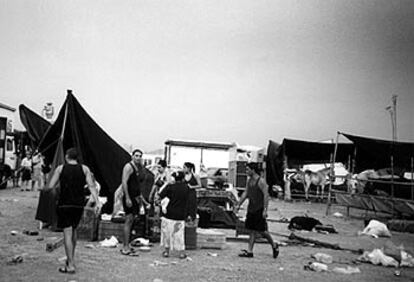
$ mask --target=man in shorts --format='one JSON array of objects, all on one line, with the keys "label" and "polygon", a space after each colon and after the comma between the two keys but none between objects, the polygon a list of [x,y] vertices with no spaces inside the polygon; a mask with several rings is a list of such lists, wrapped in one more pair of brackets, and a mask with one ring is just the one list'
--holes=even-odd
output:
[{"label": "man in shorts", "polygon": [[141,185],[144,176],[142,172],[143,168],[142,159],[143,154],[141,150],[135,149],[132,153],[131,161],[126,164],[123,169],[122,176],[122,188],[124,193],[122,201],[125,215],[123,247],[120,252],[124,255],[138,255],[133,249],[129,247],[131,229],[135,216],[139,215],[140,202],[142,202]]},{"label": "man in shorts", "polygon": [[249,230],[250,234],[249,235],[248,249],[243,251],[238,255],[241,257],[253,257],[253,247],[258,234],[267,239],[272,248],[273,254],[273,258],[277,258],[279,254],[278,244],[274,242],[268,231],[267,220],[266,222],[269,196],[267,185],[265,181],[261,176],[261,168],[259,163],[247,163],[246,172],[249,177],[246,190],[244,192],[239,202],[236,206],[236,212],[247,198],[249,201],[245,224],[245,228]]},{"label": "man in shorts", "polygon": [[57,227],[63,229],[64,237],[64,245],[67,258],[66,263],[64,267],[59,268],[59,272],[71,274],[75,273],[75,268],[74,259],[77,236],[77,231],[76,229],[82,217],[85,203],[85,197],[84,188],[86,183],[91,193],[91,197],[86,205],[91,206],[98,202],[98,196],[96,192],[95,186],[92,180],[89,168],[85,165],[78,163],[78,154],[75,148],[71,148],[66,151],[65,158],[66,163],[57,167],[49,184],[49,189],[54,188],[59,181],[60,187],[60,192],[57,207],[57,217],[58,215]]}]

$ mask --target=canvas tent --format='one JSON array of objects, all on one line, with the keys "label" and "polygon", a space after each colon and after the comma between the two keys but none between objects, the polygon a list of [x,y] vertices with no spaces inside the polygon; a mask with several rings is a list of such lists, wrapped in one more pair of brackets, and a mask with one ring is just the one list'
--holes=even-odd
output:
[{"label": "canvas tent", "polygon": [[[77,149],[79,156],[79,161],[88,166],[101,186],[100,196],[108,197],[108,204],[103,208],[107,212],[111,212],[113,201],[113,194],[121,182],[122,172],[123,167],[131,158],[128,152],[120,146],[93,120],[73,95],[69,89],[68,94],[55,122],[49,129],[42,139],[39,145],[39,149],[50,163],[52,163],[52,169],[56,167],[64,162],[64,152],[69,148],[73,147]],[[54,211],[54,207],[51,207],[55,201],[55,195],[47,195],[47,193],[41,193],[36,218],[44,222],[55,222]],[[148,197],[153,181],[153,174],[145,169],[145,177],[142,194],[146,197]]]},{"label": "canvas tent", "polygon": [[411,170],[412,160],[414,157],[414,143],[402,142],[398,142],[376,139],[353,135],[345,133],[340,133],[345,137],[352,141],[356,150],[356,159],[355,172],[360,172],[366,169],[379,169],[389,167],[391,167],[391,157],[394,168],[398,168],[407,170]]},{"label": "canvas tent", "polygon": [[[285,161],[288,168],[296,168],[301,165],[305,164],[320,163],[330,163],[334,153],[335,148],[335,144],[330,143],[312,142],[300,140],[288,139],[285,138],[281,145],[271,140],[269,142],[266,161],[266,180],[269,185],[278,185],[283,187],[284,181],[283,182],[284,164]],[[354,152],[354,144],[342,143],[338,145],[336,157],[337,162],[347,163],[352,159]]]},{"label": "canvas tent", "polygon": [[385,192],[390,196],[384,197],[367,194],[352,195],[344,193],[336,193],[336,199],[339,204],[356,208],[370,210],[408,217],[414,217],[414,184],[413,180],[407,180],[402,177],[403,172],[413,172],[414,160],[414,143],[404,142],[398,142],[371,138],[353,135],[345,133],[339,133],[352,141],[355,148],[355,172],[359,173],[367,169],[372,169],[385,171],[390,174],[384,178],[378,179],[372,179],[368,181],[376,190]]}]

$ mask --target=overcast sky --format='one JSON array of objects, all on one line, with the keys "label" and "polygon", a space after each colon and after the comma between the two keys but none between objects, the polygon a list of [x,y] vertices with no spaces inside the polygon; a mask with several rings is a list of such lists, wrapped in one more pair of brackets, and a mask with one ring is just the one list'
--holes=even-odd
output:
[{"label": "overcast sky", "polygon": [[268,1],[223,0],[153,1],[38,1],[0,0],[0,102],[16,107],[22,103],[39,113],[46,102],[53,102],[58,111],[66,97],[66,89],[71,88],[79,101],[100,126],[120,144],[130,144],[148,150],[162,148],[165,140],[172,138],[232,142],[265,147],[270,139],[280,143],[284,137],[315,141],[335,138],[337,131],[386,139],[392,138],[390,115],[385,109],[391,102],[391,95],[398,95],[398,136],[401,141],[414,141],[414,0],[355,1],[302,0]]}]

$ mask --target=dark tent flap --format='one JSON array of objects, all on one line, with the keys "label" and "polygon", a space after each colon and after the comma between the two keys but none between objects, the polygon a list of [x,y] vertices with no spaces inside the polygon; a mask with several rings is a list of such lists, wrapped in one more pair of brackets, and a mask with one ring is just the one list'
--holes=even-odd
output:
[{"label": "dark tent flap", "polygon": [[50,128],[51,124],[46,120],[36,113],[24,105],[22,103],[19,107],[19,111],[20,119],[23,125],[26,129],[28,135],[31,140],[36,147],[38,146],[46,132]]},{"label": "dark tent flap", "polygon": [[47,132],[39,146],[40,151],[42,151],[47,161],[52,163],[60,139],[63,146],[63,151],[66,151],[69,147],[74,147],[78,150],[80,162],[88,166],[94,174],[101,187],[101,196],[112,196],[114,192],[121,182],[121,176],[123,167],[130,159],[130,155],[109,136],[89,115],[79,103],[73,95],[69,93],[61,109],[55,122]]},{"label": "dark tent flap", "polygon": [[279,144],[271,140],[270,141],[267,149],[266,162],[266,181],[270,186],[277,185],[283,186],[283,160],[284,162],[283,154],[281,151],[283,147]]},{"label": "dark tent flap", "polygon": [[[292,166],[300,164],[313,163],[329,163],[331,160],[331,156],[333,156],[336,144],[332,143],[313,142],[298,140],[284,139],[282,144],[284,153],[287,157],[289,166]],[[339,143],[337,149],[335,161],[338,162],[347,163],[349,159],[353,156],[354,148],[353,144]]]},{"label": "dark tent flap", "polygon": [[400,168],[410,170],[411,168],[411,159],[414,158],[414,143],[402,142],[396,142],[370,138],[341,133],[343,135],[354,143],[356,150],[356,162],[355,171],[360,172],[367,169],[374,169],[387,168],[391,167],[391,156],[393,156],[393,166],[396,168]]}]

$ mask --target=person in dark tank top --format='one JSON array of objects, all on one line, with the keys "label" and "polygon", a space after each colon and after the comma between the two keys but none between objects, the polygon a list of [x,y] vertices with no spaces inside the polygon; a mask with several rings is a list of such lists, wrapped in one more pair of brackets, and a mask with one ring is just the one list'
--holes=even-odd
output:
[{"label": "person in dark tank top", "polygon": [[199,177],[195,172],[195,167],[193,163],[189,162],[185,162],[183,166],[183,171],[185,176],[184,179],[185,183],[189,186],[190,190],[189,189],[188,211],[189,215],[193,221],[196,217],[197,211],[197,200],[196,189],[201,188],[201,181]]},{"label": "person in dark tank top", "polygon": [[246,217],[245,226],[249,231],[249,235],[248,250],[244,250],[238,255],[241,257],[253,257],[253,247],[258,233],[267,239],[272,248],[274,258],[278,258],[279,251],[278,244],[274,242],[268,231],[268,227],[266,222],[269,197],[267,186],[265,181],[261,176],[261,168],[259,163],[247,163],[246,172],[249,177],[246,190],[243,193],[238,204],[236,206],[236,213],[247,198],[249,200]]},{"label": "person in dark tank top", "polygon": [[87,166],[78,163],[78,154],[75,148],[71,148],[66,151],[65,157],[66,163],[57,167],[53,175],[49,184],[49,189],[53,188],[59,183],[60,187],[60,191],[57,208],[57,217],[58,215],[57,227],[63,229],[65,251],[67,259],[64,267],[59,268],[59,272],[72,274],[76,272],[75,268],[74,257],[77,237],[76,234],[76,229],[82,217],[85,203],[85,199],[84,188],[86,183],[90,191],[91,196],[87,204],[89,206],[93,206],[96,202],[98,205],[98,197],[93,180],[92,179],[90,170]]},{"label": "person in dark tank top", "polygon": [[138,256],[138,254],[129,246],[131,229],[133,223],[134,217],[139,214],[139,202],[143,200],[141,188],[144,179],[142,157],[143,153],[140,149],[135,149],[132,153],[130,162],[126,163],[123,169],[122,176],[122,187],[124,195],[122,200],[125,213],[125,220],[123,234],[123,246],[121,250],[120,249],[121,254],[131,256]]}]

